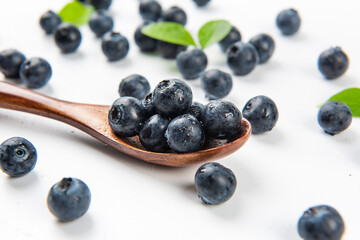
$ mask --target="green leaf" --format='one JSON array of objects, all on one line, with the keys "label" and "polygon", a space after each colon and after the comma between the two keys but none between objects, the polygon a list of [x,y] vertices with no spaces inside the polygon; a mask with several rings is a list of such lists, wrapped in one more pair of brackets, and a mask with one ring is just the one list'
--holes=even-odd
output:
[{"label": "green leaf", "polygon": [[73,1],[64,6],[62,10],[58,13],[63,22],[69,22],[77,26],[83,25],[88,23],[89,20],[91,15],[94,11],[94,7],[92,5],[82,4],[81,2],[77,1]]},{"label": "green leaf", "polygon": [[145,35],[146,35],[152,38],[171,43],[180,45],[184,45],[186,46],[191,45],[196,46],[195,42],[190,33],[185,29],[183,25],[177,23],[171,22],[159,22],[157,23],[149,24],[142,28],[141,32]]},{"label": "green leaf", "polygon": [[360,117],[360,88],[348,88],[350,89],[346,89],[338,93],[331,97],[328,101],[339,101],[345,103],[351,110],[354,118],[355,117]]},{"label": "green leaf", "polygon": [[230,23],[228,21],[224,20],[213,20],[215,21],[210,21],[204,24],[200,29],[198,33],[198,36],[201,47],[204,49],[209,46],[213,44],[222,40],[230,32],[232,27]]}]

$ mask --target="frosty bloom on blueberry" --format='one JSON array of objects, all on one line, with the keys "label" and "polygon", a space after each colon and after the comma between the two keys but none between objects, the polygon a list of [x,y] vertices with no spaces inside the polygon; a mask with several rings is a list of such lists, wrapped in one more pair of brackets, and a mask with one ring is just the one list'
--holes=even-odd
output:
[{"label": "frosty bloom on blueberry", "polygon": [[198,78],[203,72],[206,68],[208,62],[207,59],[206,54],[200,49],[196,48],[188,51],[183,51],[178,54],[177,53],[176,59],[177,67],[180,72],[184,78],[189,80]]},{"label": "frosty bloom on blueberry", "polygon": [[319,124],[327,134],[334,135],[339,133],[347,129],[350,125],[352,121],[352,113],[349,107],[345,104],[341,102],[335,101],[330,101],[326,103],[319,109],[317,118]]},{"label": "frosty bloom on blueberry", "polygon": [[78,28],[70,24],[62,24],[55,30],[54,37],[56,45],[60,48],[63,53],[71,53],[76,51],[79,46],[81,42],[82,38],[81,34]]},{"label": "frosty bloom on blueberry", "polygon": [[89,22],[89,26],[91,30],[95,33],[97,37],[101,37],[106,33],[112,30],[114,25],[112,17],[104,10],[96,10],[91,16]]},{"label": "frosty bloom on blueberry", "polygon": [[25,83],[28,88],[34,88],[34,89],[42,87],[49,81],[52,75],[52,70],[50,65],[45,59],[36,57],[32,57],[34,58],[30,58],[24,62],[21,66],[20,71],[20,77]]},{"label": "frosty bloom on blueberry", "polygon": [[236,42],[241,41],[241,35],[238,29],[234,26],[232,26],[231,31],[218,43],[220,47],[223,52],[226,52],[227,48],[232,45],[232,44]]},{"label": "frosty bloom on blueberry", "polygon": [[157,21],[161,16],[162,14],[162,10],[161,6],[157,1],[153,0],[144,0],[146,1],[141,1],[139,5],[139,10],[141,17],[145,20]]},{"label": "frosty bloom on blueberry", "polygon": [[39,22],[41,27],[46,33],[47,34],[52,34],[61,23],[62,22],[61,18],[57,14],[50,10],[48,11],[42,15]]},{"label": "frosty bloom on blueberry", "polygon": [[346,72],[349,66],[349,61],[348,57],[344,51],[339,47],[332,47],[322,52],[319,57],[318,61],[318,65],[319,71],[323,74],[325,78],[330,80],[338,78]]},{"label": "frosty bloom on blueberry", "polygon": [[128,53],[129,49],[129,43],[126,37],[117,32],[109,32],[103,37],[101,45],[103,53],[107,58],[110,61],[117,61],[122,59],[126,57]]},{"label": "frosty bloom on blueberry", "polygon": [[228,65],[235,75],[243,76],[246,75],[252,71],[258,63],[259,61],[259,57],[257,51],[253,45],[247,43],[237,42],[233,44],[227,49],[227,63]]},{"label": "frosty bloom on blueberry", "polygon": [[26,59],[24,55],[25,54],[23,54],[17,50],[13,49],[7,49],[0,52],[0,71],[8,78],[19,78],[20,76],[20,67],[22,64]]},{"label": "frosty bloom on blueberry", "polygon": [[185,25],[187,21],[187,16],[183,9],[180,8],[176,6],[174,6],[164,11],[162,15],[161,20],[167,22],[176,22],[182,25]]},{"label": "frosty bloom on blueberry", "polygon": [[123,79],[122,80],[119,86],[119,91],[118,89],[119,94],[121,97],[125,96],[129,96],[134,97],[140,100],[144,99],[149,93],[150,91],[150,85],[147,79],[144,77],[140,75],[136,74],[132,74]]},{"label": "frosty bloom on blueberry", "polygon": [[256,49],[259,56],[259,64],[262,64],[268,61],[272,55],[274,51],[275,47],[275,43],[273,39],[270,35],[266,34],[258,34],[250,39],[249,43],[251,43],[255,48]]},{"label": "frosty bloom on blueberry", "polygon": [[289,36],[293,35],[299,30],[301,22],[301,20],[297,10],[290,8],[292,9],[286,9],[280,12],[277,16],[276,20],[276,24],[279,29],[284,36]]},{"label": "frosty bloom on blueberry", "polygon": [[227,73],[216,69],[212,69],[206,71],[201,78],[201,84],[205,92],[207,98],[211,100],[214,100],[223,98],[227,96],[230,92],[232,88],[232,80],[231,75]]}]

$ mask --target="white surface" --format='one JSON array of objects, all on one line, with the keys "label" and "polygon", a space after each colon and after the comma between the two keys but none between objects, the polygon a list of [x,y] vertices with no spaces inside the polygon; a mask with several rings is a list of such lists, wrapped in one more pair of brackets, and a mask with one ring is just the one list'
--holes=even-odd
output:
[{"label": "white surface", "polygon": [[[38,162],[33,172],[21,178],[11,179],[0,172],[0,225],[1,239],[189,239],[217,239],[278,240],[300,239],[297,233],[297,222],[303,211],[314,205],[328,204],[336,208],[343,216],[346,226],[345,240],[360,239],[358,206],[360,201],[360,120],[355,118],[347,131],[332,137],[323,133],[317,122],[317,106],[332,95],[348,87],[359,87],[360,65],[360,36],[358,30],[360,23],[356,1],[319,1],[213,0],[207,8],[199,9],[190,1],[162,0],[162,5],[165,9],[176,3],[188,13],[188,29],[195,34],[198,28],[209,19],[226,18],[239,28],[245,41],[257,33],[264,32],[271,34],[276,39],[276,51],[269,63],[259,66],[247,77],[233,77],[234,87],[227,99],[233,101],[241,110],[248,99],[260,94],[269,96],[277,103],[280,115],[277,126],[269,133],[251,137],[241,150],[219,161],[224,165],[232,169],[237,176],[238,184],[234,197],[220,206],[205,206],[197,197],[193,184],[194,173],[200,165],[184,168],[171,168],[152,165],[133,159],[115,151],[78,130],[59,122],[28,114],[0,109],[0,142],[14,136],[21,136],[28,139],[36,146],[38,153]],[[100,40],[96,39],[87,26],[82,27],[83,41],[78,51],[74,54],[64,55],[60,53],[52,38],[44,35],[38,24],[39,16],[48,9],[59,10],[67,1],[46,1],[3,0],[0,9],[0,50],[12,47],[22,51],[27,57],[38,56],[48,59],[53,69],[53,76],[48,85],[38,91],[54,97],[72,101],[110,105],[118,96],[117,90],[121,79],[133,73],[140,73],[149,79],[153,88],[160,80],[170,77],[180,77],[174,61],[164,60],[157,56],[141,54],[133,40],[133,33],[141,21],[135,0],[114,0],[111,12],[115,20],[115,28],[128,38],[131,45],[129,55],[125,60],[114,63],[107,62],[100,48]],[[56,182],[67,176],[80,178],[87,183],[92,193],[92,202],[89,210],[81,219],[65,224],[58,223],[46,207],[46,197],[49,189]],[[338,80],[326,81],[317,70],[317,58],[321,51],[335,45],[342,46],[351,59],[350,67],[347,73]],[[282,37],[275,26],[275,16],[281,10],[290,7],[297,8],[303,20],[300,32],[292,37]],[[207,50],[210,68],[217,68],[230,72],[224,56],[215,44]],[[195,100],[206,103],[199,81],[191,81]]]}]

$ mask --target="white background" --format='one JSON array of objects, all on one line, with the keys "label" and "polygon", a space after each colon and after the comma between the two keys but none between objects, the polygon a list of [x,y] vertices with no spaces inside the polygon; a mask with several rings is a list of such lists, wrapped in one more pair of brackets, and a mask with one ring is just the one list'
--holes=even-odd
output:
[{"label": "white background", "polygon": [[[23,113],[0,109],[0,142],[14,136],[23,136],[34,144],[38,152],[38,161],[34,171],[24,177],[13,179],[0,172],[0,225],[1,239],[216,239],[279,240],[300,239],[297,233],[297,222],[303,211],[312,206],[320,204],[329,204],[340,212],[346,224],[345,240],[359,239],[360,167],[360,119],[354,119],[349,129],[333,137],[323,133],[317,122],[317,106],[334,94],[348,87],[359,87],[360,57],[359,11],[354,0],[335,1],[331,0],[304,1],[230,0],[212,0],[208,7],[199,10],[191,0],[164,0],[160,3],[165,9],[176,4],[184,9],[188,15],[187,29],[195,35],[200,26],[208,20],[217,19],[227,19],[240,29],[244,41],[248,41],[254,34],[264,32],[273,36],[276,42],[276,48],[272,59],[266,64],[259,66],[246,77],[233,77],[233,90],[226,99],[234,102],[241,110],[248,99],[261,94],[268,96],[276,102],[280,113],[278,124],[272,131],[262,135],[252,136],[242,149],[218,162],[233,170],[238,180],[238,185],[234,196],[227,202],[218,206],[206,206],[198,199],[194,187],[194,175],[199,165],[183,168],[171,168],[148,164],[121,154],[74,128],[55,121]],[[28,57],[39,56],[48,60],[53,68],[53,75],[48,85],[37,91],[53,97],[71,101],[110,105],[118,96],[118,86],[122,78],[134,73],[143,74],[151,83],[152,88],[161,80],[171,77],[181,78],[174,61],[162,59],[158,56],[141,54],[134,42],[133,33],[142,20],[138,13],[138,0],[114,0],[110,11],[115,21],[115,28],[128,38],[131,46],[127,59],[110,64],[101,52],[100,43],[86,25],[80,28],[84,39],[76,53],[65,55],[60,53],[51,36],[46,36],[39,27],[38,21],[41,14],[49,9],[59,11],[68,1],[26,0],[2,0],[0,6],[0,49],[15,48],[21,51]],[[92,194],[90,210],[80,219],[66,224],[60,223],[51,215],[46,206],[46,197],[51,186],[63,177],[78,177],[88,184]],[[326,81],[317,70],[317,58],[323,50],[336,45],[341,46],[351,59],[347,73],[337,80]],[[289,7],[297,8],[303,21],[299,33],[292,37],[282,37],[275,25],[275,19],[278,12]],[[209,61],[208,69],[217,68],[229,72],[224,55],[216,45],[206,49]],[[193,89],[195,100],[206,103],[199,80],[189,82]]]}]

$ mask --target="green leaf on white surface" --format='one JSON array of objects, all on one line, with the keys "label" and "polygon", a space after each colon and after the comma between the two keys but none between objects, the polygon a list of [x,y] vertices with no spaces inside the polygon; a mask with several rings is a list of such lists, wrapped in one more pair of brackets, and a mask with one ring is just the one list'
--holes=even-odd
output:
[{"label": "green leaf on white surface", "polygon": [[346,89],[334,95],[330,98],[329,97],[328,101],[337,101],[345,103],[351,110],[353,115],[353,117],[360,117],[360,88],[348,88],[350,89]]},{"label": "green leaf on white surface", "polygon": [[73,24],[77,26],[80,26],[88,23],[89,20],[91,15],[94,11],[95,10],[93,6],[92,5],[82,4],[82,3],[78,1],[74,1],[67,4],[60,10],[59,15],[63,22],[68,22]]},{"label": "green leaf on white surface", "polygon": [[224,20],[214,20],[206,23],[201,27],[198,33],[199,42],[201,46],[202,50],[209,46],[215,43],[220,41],[228,35],[231,30],[232,26],[231,25],[228,21]]}]

